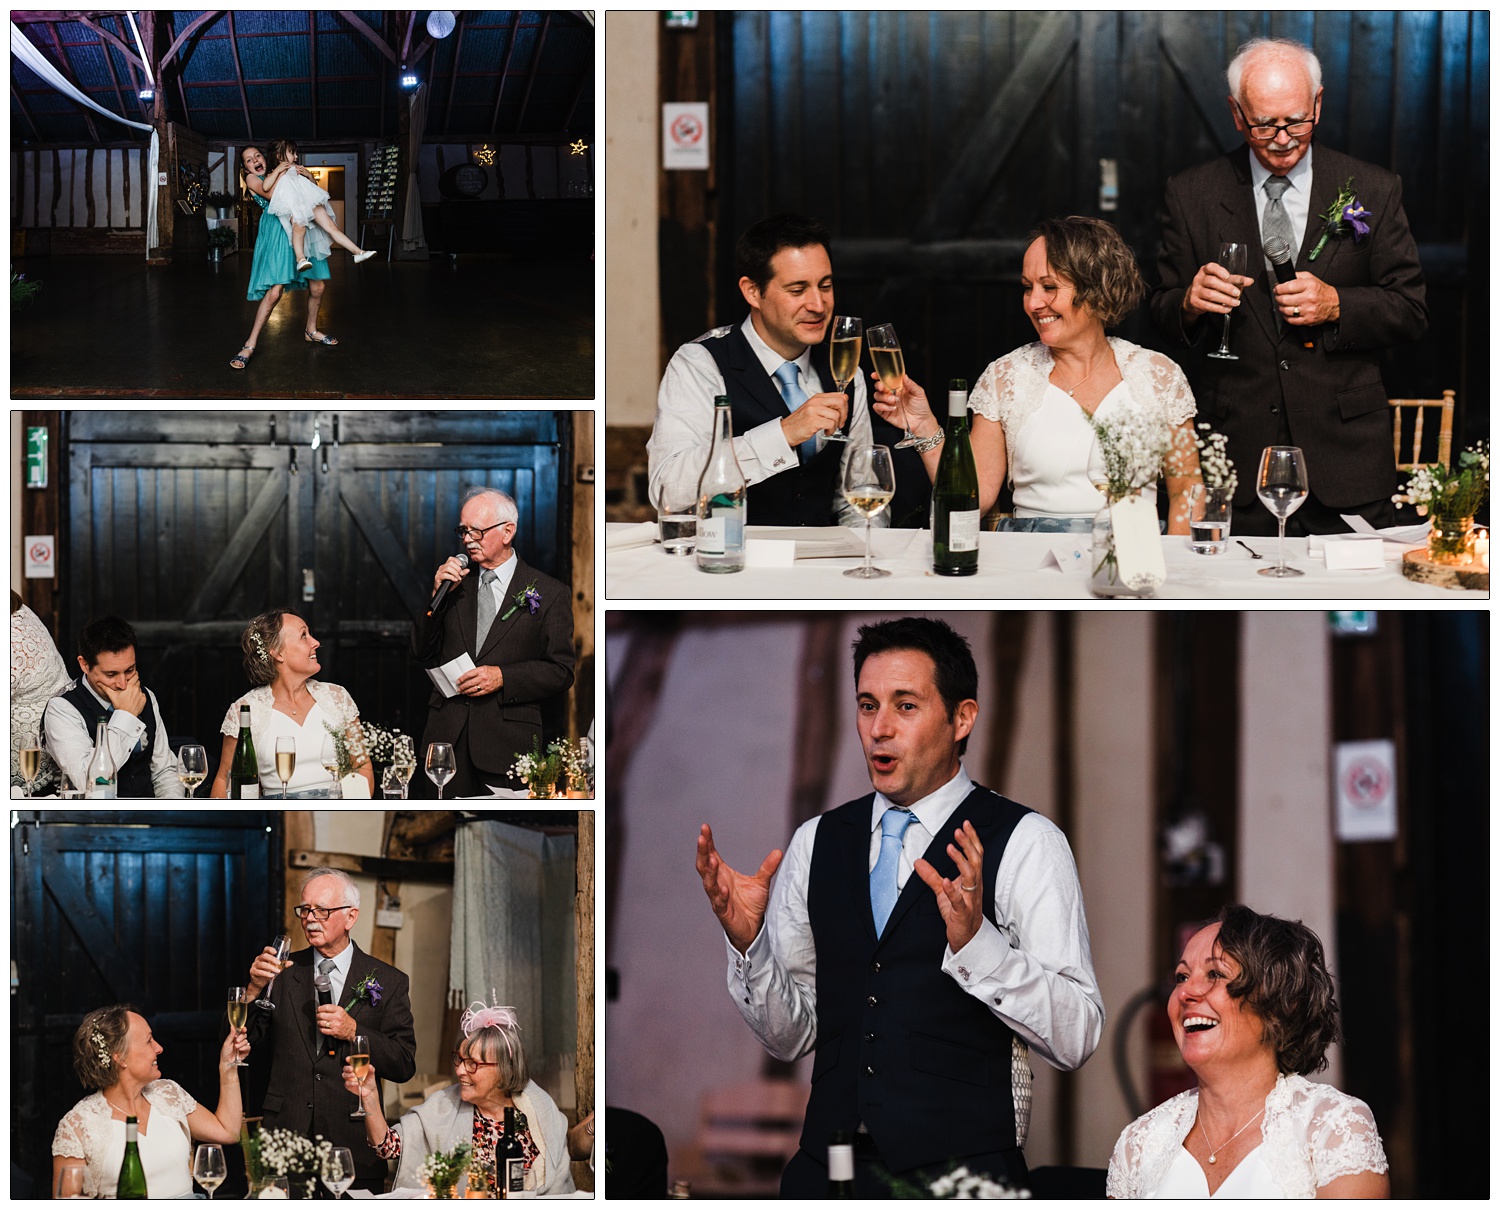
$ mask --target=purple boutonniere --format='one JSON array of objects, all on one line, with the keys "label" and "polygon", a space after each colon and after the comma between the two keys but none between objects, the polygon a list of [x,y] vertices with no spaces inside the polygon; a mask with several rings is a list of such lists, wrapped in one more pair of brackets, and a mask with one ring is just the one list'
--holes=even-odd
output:
[{"label": "purple boutonniere", "polygon": [[1316,260],[1330,238],[1336,236],[1340,237],[1353,233],[1356,245],[1369,235],[1371,213],[1356,199],[1353,177],[1347,179],[1345,185],[1329,208],[1319,216],[1323,223],[1323,230],[1318,242],[1309,255],[1309,261]]},{"label": "purple boutonniere", "polygon": [[542,603],[542,598],[534,581],[522,590],[516,593],[509,608],[501,616],[502,621],[508,620],[524,604],[532,615],[537,613]]},{"label": "purple boutonniere", "polygon": [[366,999],[373,1006],[379,1004],[383,993],[383,989],[373,973],[367,975],[353,988],[348,1002],[345,1006],[346,1013],[362,999]]}]

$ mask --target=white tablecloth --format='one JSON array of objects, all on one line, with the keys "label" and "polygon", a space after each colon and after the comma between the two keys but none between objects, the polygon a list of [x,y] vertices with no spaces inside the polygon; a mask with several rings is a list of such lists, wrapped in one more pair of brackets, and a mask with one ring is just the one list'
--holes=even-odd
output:
[{"label": "white tablecloth", "polygon": [[[711,599],[752,600],[928,600],[1089,599],[1086,559],[1074,560],[1070,553],[1080,544],[1087,550],[1088,536],[985,532],[980,535],[979,573],[969,577],[943,577],[932,573],[929,531],[874,529],[874,561],[894,574],[870,581],[844,576],[843,571],[860,563],[856,558],[799,559],[789,568],[750,568],[730,575],[698,572],[694,558],[669,556],[657,545],[606,550],[606,593],[611,602]],[[1218,556],[1199,556],[1188,550],[1183,536],[1162,537],[1168,580],[1157,592],[1157,599],[1272,600],[1310,599],[1341,604],[1397,599],[1486,599],[1486,594],[1459,592],[1405,580],[1398,566],[1403,548],[1389,543],[1383,570],[1329,572],[1320,559],[1309,559],[1306,539],[1286,539],[1288,563],[1304,571],[1304,576],[1277,580],[1256,573],[1274,561],[1277,539],[1254,537],[1243,540],[1267,558],[1255,561],[1238,543]],[[1067,571],[1043,564],[1052,549],[1064,555]],[[633,527],[611,523],[609,534],[623,533]],[[755,539],[759,527],[750,526],[746,535]]]}]

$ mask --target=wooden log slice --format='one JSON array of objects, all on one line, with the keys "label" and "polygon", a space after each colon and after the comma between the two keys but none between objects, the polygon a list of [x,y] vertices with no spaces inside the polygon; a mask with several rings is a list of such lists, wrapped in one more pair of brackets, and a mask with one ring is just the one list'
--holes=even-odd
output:
[{"label": "wooden log slice", "polygon": [[1433,584],[1450,589],[1489,592],[1489,568],[1476,564],[1461,566],[1433,562],[1426,547],[1420,547],[1408,551],[1403,555],[1401,567],[1403,576],[1416,582]]}]

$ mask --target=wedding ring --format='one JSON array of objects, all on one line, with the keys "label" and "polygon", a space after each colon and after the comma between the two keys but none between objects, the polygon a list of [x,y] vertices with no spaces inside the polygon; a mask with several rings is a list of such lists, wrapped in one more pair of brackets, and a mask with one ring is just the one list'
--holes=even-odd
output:
[{"label": "wedding ring", "polygon": [[1292,313],[1293,317],[1300,318],[1301,316],[1300,307],[1294,307]]},{"label": "wedding ring", "polygon": [[960,884],[960,890],[968,892],[973,891],[977,889],[977,885],[969,886]]}]

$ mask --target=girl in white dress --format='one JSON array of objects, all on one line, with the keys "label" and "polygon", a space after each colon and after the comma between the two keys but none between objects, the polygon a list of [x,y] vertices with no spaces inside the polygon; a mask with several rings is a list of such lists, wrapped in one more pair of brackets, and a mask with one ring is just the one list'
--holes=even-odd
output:
[{"label": "girl in white dress", "polygon": [[375,255],[374,251],[364,251],[345,235],[338,226],[328,193],[315,183],[308,172],[298,164],[298,145],[288,140],[276,140],[271,143],[272,153],[278,165],[288,167],[274,187],[268,206],[269,212],[279,218],[292,241],[299,271],[311,268],[312,259],[327,259],[334,242],[354,254],[355,264]]}]

